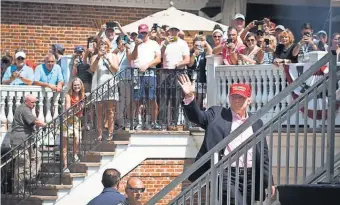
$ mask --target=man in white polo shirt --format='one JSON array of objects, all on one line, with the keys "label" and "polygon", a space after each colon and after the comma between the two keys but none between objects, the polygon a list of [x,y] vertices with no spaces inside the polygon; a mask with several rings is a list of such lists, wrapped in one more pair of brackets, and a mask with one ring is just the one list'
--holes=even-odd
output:
[{"label": "man in white polo shirt", "polygon": [[[150,68],[155,68],[157,64],[161,63],[161,53],[160,48],[157,42],[149,39],[148,35],[149,27],[145,24],[141,24],[138,28],[138,37],[135,41],[135,47],[131,55],[131,58],[134,62],[134,64],[137,69],[134,70],[134,92],[133,96],[134,102],[134,106],[133,113],[135,113],[136,109],[140,107],[139,103],[147,102],[148,111],[151,115],[152,120],[151,127],[153,129],[160,129],[160,126],[157,122],[158,110],[158,106],[156,100],[156,87],[157,83],[155,74],[154,70],[150,70]],[[142,129],[142,123],[141,119],[138,119],[139,122],[136,124],[135,129]],[[141,113],[140,109],[138,109],[139,117]]]},{"label": "man in white polo shirt", "polygon": [[[180,29],[176,25],[171,25],[167,31],[169,35],[167,39],[161,43],[162,47],[163,67],[165,69],[186,69],[188,64],[190,63],[190,53],[189,48],[187,43],[179,37]],[[180,88],[177,82],[176,71],[163,71],[161,77],[161,93],[166,93],[166,99],[161,100],[160,117],[162,119],[166,119],[168,115],[170,118],[170,125],[169,129],[174,129],[178,122],[179,112],[179,108],[181,95]],[[167,116],[169,101],[171,106],[170,110],[170,117],[168,114]]]}]

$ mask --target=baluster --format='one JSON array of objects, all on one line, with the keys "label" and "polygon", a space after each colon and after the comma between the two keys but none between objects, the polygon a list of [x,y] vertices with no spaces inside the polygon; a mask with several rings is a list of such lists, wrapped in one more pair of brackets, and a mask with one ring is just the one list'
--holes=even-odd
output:
[{"label": "baluster", "polygon": [[[217,89],[216,90],[216,102],[217,104],[215,105],[222,105],[222,98],[223,92],[222,94],[223,90],[221,93],[222,87],[222,80],[220,74],[221,76],[221,72],[220,70],[216,70],[216,74],[215,79],[217,81],[216,84]],[[209,84],[212,85],[213,85],[213,83]],[[212,106],[216,106],[214,105],[209,105]]]},{"label": "baluster", "polygon": [[15,92],[13,91],[9,91],[8,94],[8,114],[7,118],[8,124],[8,133],[11,130],[12,124],[14,118],[13,105],[13,99],[15,95]]},{"label": "baluster", "polygon": [[41,121],[45,122],[45,120],[43,110],[44,106],[43,102],[44,98],[43,92],[41,92],[40,94],[39,92],[39,97],[37,98],[39,102],[39,108],[38,119]]},{"label": "baluster", "polygon": [[[36,115],[37,111],[37,108],[38,110],[37,106],[33,109],[32,110],[33,115],[37,117],[37,113]],[[38,99],[39,99],[38,96],[39,98],[38,92],[32,92],[32,96],[33,95]]]},{"label": "baluster", "polygon": [[60,93],[56,92],[54,92],[53,95],[53,104],[54,106],[53,119],[57,118],[59,114],[59,108],[58,110],[59,105],[58,102],[60,97]]},{"label": "baluster", "polygon": [[234,69],[237,69],[237,67],[232,67],[231,74],[231,75],[233,82],[231,83],[235,84],[233,83],[238,83],[237,71]]},{"label": "baluster", "polygon": [[[274,96],[278,95],[280,91],[279,92],[280,83],[279,70],[276,68],[273,69],[274,74],[275,86],[275,91]],[[274,111],[274,115],[275,115],[280,112],[280,103],[276,105]]]},{"label": "baluster", "polygon": [[[244,69],[242,73],[242,74],[244,78],[244,83],[248,85],[250,85],[249,79],[249,75],[250,69]],[[248,111],[250,111],[249,109]]]},{"label": "baluster", "polygon": [[261,77],[260,70],[259,69],[255,69],[256,84],[257,88],[256,99],[256,110],[259,110],[262,106],[262,96],[261,83],[262,85],[261,80],[262,78]]},{"label": "baluster", "polygon": [[1,136],[0,136],[3,140],[6,134],[7,130],[7,125],[6,127],[7,121],[7,119],[5,115],[5,101],[7,94],[7,92],[5,91],[1,91],[0,102],[0,128]]},{"label": "baluster", "polygon": [[51,103],[51,99],[53,99],[53,92],[51,91],[47,91],[45,95],[46,99],[46,111],[45,122],[47,123],[51,121],[52,120],[52,116],[51,112],[52,108]]},{"label": "baluster", "polygon": [[267,103],[268,99],[268,82],[267,84],[268,80],[267,71],[266,69],[261,69],[260,74],[261,72],[262,82],[263,80],[262,85],[263,92],[262,95],[262,104],[263,106]]},{"label": "baluster", "polygon": [[229,99],[230,88],[232,84],[232,80],[231,71],[229,70],[228,69],[226,73],[227,81],[228,81],[227,84],[227,89],[226,87],[227,93],[227,101],[228,107],[230,102]]},{"label": "baluster", "polygon": [[[279,93],[283,90],[285,89],[286,85],[286,78],[282,68],[280,67],[278,71],[279,79],[278,78],[279,82],[280,80],[281,88],[278,93]],[[281,102],[281,110],[285,109],[286,108],[287,98],[284,98]]]},{"label": "baluster", "polygon": [[[273,75],[273,67],[270,67],[267,71],[267,75],[269,79],[268,82],[268,86],[265,86],[268,88],[269,86],[268,96],[267,101],[273,98],[274,94],[273,89],[274,91]],[[274,109],[272,108],[267,114],[269,118],[273,117],[273,115]]]},{"label": "baluster", "polygon": [[256,95],[257,97],[256,90],[256,85],[255,78],[256,80],[255,71],[253,69],[251,70],[249,70],[249,74],[251,78],[251,87],[252,91],[251,102],[251,112],[254,113],[256,112]]},{"label": "baluster", "polygon": [[224,71],[222,72],[221,72],[222,88],[222,94],[221,98],[222,106],[226,107],[228,104],[227,99],[228,101],[227,94],[227,79],[226,77],[227,73],[228,72]]}]

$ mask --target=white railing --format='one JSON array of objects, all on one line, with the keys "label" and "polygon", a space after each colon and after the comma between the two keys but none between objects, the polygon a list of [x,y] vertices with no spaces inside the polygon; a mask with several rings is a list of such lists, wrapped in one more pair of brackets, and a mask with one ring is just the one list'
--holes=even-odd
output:
[{"label": "white railing", "polygon": [[64,104],[64,99],[62,93],[53,92],[50,88],[45,88],[38,86],[22,86],[4,85],[0,85],[0,132],[2,140],[6,133],[10,131],[12,124],[16,107],[18,107],[22,102],[23,104],[24,96],[31,94],[37,97],[38,101],[36,107],[32,111],[35,116],[40,120],[46,122],[50,122],[54,118],[58,116],[63,108],[62,106],[60,107],[58,106]]},{"label": "white railing", "polygon": [[[219,105],[227,107],[229,102],[228,96],[230,85],[236,82],[247,83],[251,85],[252,91],[251,103],[249,111],[253,113],[257,111],[273,98],[273,97],[279,93],[287,86],[286,75],[283,67],[279,67],[270,64],[256,65],[222,65],[222,56],[212,56],[207,57],[207,107],[215,105]],[[266,122],[292,102],[293,98],[289,96],[276,106],[261,119]],[[299,119],[301,126],[303,123],[303,119],[301,113],[299,113]],[[340,124],[340,113],[338,110],[337,124]],[[295,116],[292,116],[291,120],[295,121]],[[312,119],[308,121],[312,123]],[[313,125],[309,124],[310,128]]]}]

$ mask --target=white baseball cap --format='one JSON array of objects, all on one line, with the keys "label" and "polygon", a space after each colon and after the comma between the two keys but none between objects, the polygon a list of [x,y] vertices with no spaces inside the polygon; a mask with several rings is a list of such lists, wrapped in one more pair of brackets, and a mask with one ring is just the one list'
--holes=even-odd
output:
[{"label": "white baseball cap", "polygon": [[275,30],[279,29],[283,31],[285,30],[285,27],[282,25],[277,25],[275,28]]},{"label": "white baseball cap", "polygon": [[15,54],[15,58],[22,57],[22,58],[26,58],[26,54],[24,52],[20,51]]},{"label": "white baseball cap", "polygon": [[239,13],[234,16],[234,20],[237,19],[241,19],[245,20],[245,16],[242,14]]}]

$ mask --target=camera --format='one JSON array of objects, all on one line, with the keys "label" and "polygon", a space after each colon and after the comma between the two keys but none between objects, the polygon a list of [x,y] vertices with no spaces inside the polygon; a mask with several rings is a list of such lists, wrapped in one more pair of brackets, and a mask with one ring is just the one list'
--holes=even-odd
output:
[{"label": "camera", "polygon": [[263,25],[264,23],[264,21],[262,20],[257,20],[254,22],[256,26]]},{"label": "camera", "polygon": [[311,37],[311,33],[309,32],[304,32],[304,34],[302,35],[309,37]]},{"label": "camera", "polygon": [[226,42],[227,44],[232,43],[232,39],[227,39]]},{"label": "camera", "polygon": [[122,39],[124,42],[124,44],[128,44],[129,42],[128,36],[126,35],[125,34],[122,38]]},{"label": "camera", "polygon": [[152,30],[157,31],[158,25],[157,23],[154,23],[152,27]]},{"label": "camera", "polygon": [[199,35],[203,35],[203,31],[199,31],[198,33]]},{"label": "camera", "polygon": [[114,22],[106,22],[106,28],[112,28],[117,27],[117,24]]},{"label": "camera", "polygon": [[268,38],[266,38],[265,40],[264,38],[265,45],[268,46],[269,46],[269,42],[270,42]]}]

